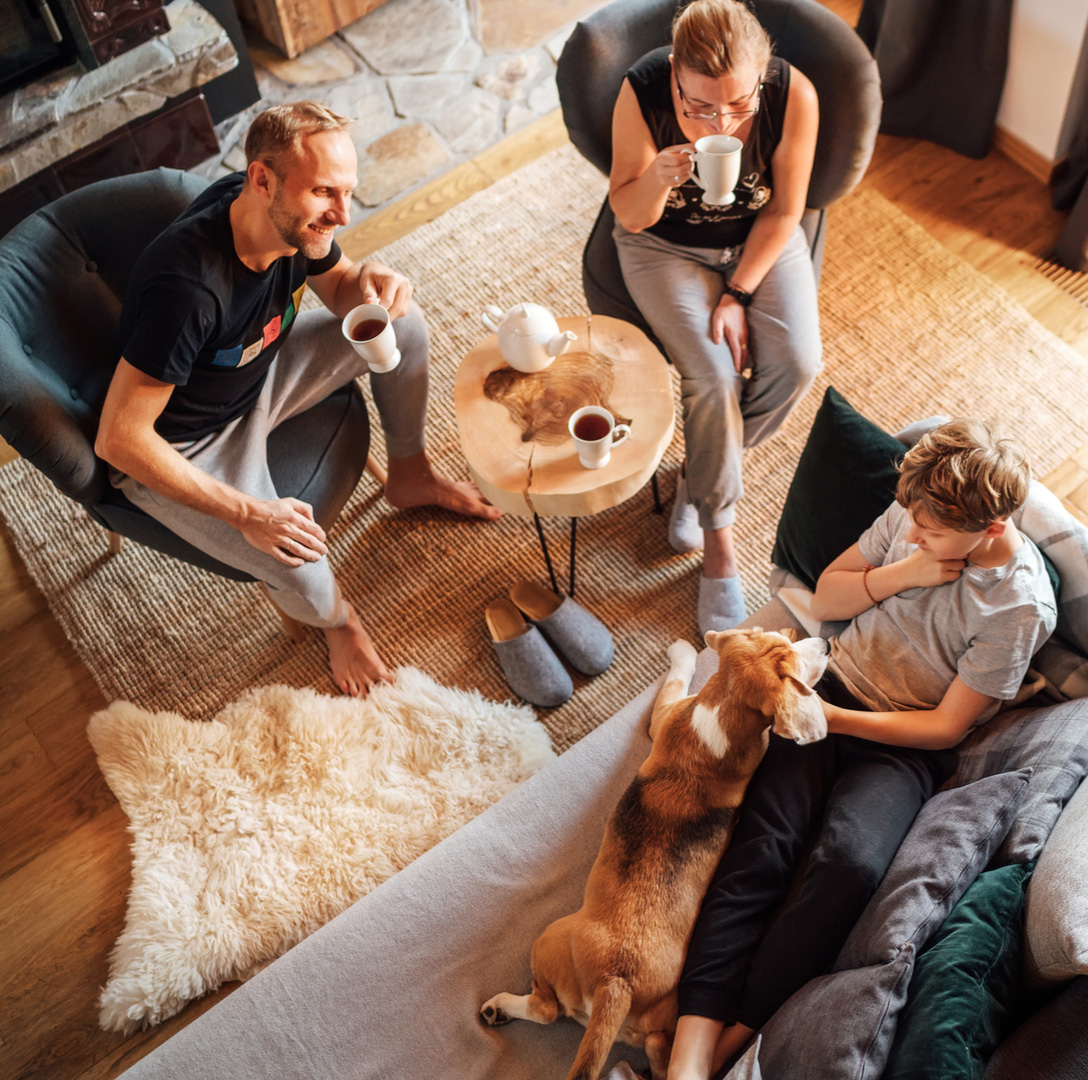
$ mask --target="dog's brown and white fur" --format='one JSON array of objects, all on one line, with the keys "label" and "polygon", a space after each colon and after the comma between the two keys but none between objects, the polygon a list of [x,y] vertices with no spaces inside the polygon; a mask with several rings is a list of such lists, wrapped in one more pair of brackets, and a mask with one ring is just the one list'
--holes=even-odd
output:
[{"label": "dog's brown and white fur", "polygon": [[608,821],[602,845],[588,879],[582,909],[551,924],[536,941],[531,952],[532,993],[522,996],[502,992],[483,1004],[480,1016],[492,1026],[520,1018],[546,1024],[567,1015],[587,1025],[569,1080],[596,1080],[615,1039],[645,1048],[655,1080],[665,1076],[677,1014],[677,986],[699,906],[731,833],[747,784],[767,748],[770,728],[803,744],[825,737],[826,726],[820,701],[811,689],[826,667],[826,643],[813,637],[795,644],[783,634],[755,629],[706,634],[706,642],[719,653],[719,668],[695,697],[685,697],[695,668],[696,651],[684,641],[669,647],[670,669],[653,707],[650,725],[651,751]]}]

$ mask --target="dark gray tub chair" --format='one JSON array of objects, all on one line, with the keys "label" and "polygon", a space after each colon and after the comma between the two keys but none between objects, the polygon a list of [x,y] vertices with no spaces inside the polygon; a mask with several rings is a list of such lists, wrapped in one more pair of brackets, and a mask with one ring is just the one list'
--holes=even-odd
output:
[{"label": "dark gray tub chair", "polygon": [[[880,121],[881,101],[878,70],[866,46],[843,20],[814,0],[750,0],[750,5],[770,35],[776,52],[813,80],[820,102],[820,127],[803,226],[809,240],[818,281],[821,264],[827,207],[851,191],[861,178],[871,158]],[[557,81],[563,116],[571,141],[586,159],[607,175],[611,165],[611,125],[613,108],[626,70],[645,53],[669,42],[677,0],[617,0],[577,24],[558,61]],[[583,258],[583,283],[589,309],[596,314],[621,318],[651,333],[624,285],[612,234],[614,218],[606,198],[587,243]]]},{"label": "dark gray tub chair", "polygon": [[[110,549],[116,551],[122,536],[232,580],[253,581],[251,577],[206,555],[145,514],[109,484],[106,467],[93,450],[99,415],[116,362],[118,319],[128,277],[141,250],[206,186],[207,181],[177,170],[161,169],[98,182],[66,195],[28,217],[0,240],[0,435],[111,534]],[[357,385],[349,384],[303,414],[279,426],[269,440],[269,462],[279,493],[308,501],[324,529],[332,525],[357,484],[369,454],[369,426],[366,403]],[[297,625],[285,620],[288,630],[297,635]]]}]

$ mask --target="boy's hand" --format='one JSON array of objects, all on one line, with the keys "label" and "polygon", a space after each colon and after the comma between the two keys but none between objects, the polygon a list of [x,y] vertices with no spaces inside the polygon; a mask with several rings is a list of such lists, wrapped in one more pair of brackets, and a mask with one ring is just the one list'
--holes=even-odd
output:
[{"label": "boy's hand", "polygon": [[911,587],[930,587],[942,585],[957,580],[966,565],[965,560],[955,559],[939,560],[919,548],[914,551],[901,562]]}]

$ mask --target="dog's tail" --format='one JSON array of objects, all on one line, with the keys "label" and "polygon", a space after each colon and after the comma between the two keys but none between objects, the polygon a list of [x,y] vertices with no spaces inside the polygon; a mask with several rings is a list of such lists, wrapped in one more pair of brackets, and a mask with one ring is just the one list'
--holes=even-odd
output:
[{"label": "dog's tail", "polygon": [[568,1080],[597,1080],[622,1024],[630,1009],[632,998],[631,986],[623,977],[610,977],[598,987],[593,998],[590,1017]]}]

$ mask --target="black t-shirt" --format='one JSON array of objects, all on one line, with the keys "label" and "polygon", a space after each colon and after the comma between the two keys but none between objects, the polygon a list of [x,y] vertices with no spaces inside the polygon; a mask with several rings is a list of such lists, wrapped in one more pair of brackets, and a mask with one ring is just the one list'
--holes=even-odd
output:
[{"label": "black t-shirt", "polygon": [[296,316],[307,277],[332,269],[342,256],[335,240],[327,257],[313,261],[299,253],[277,259],[268,270],[258,273],[246,267],[236,254],[229,216],[230,207],[242,189],[244,174],[238,172],[215,182],[151,243],[138,260],[129,283],[120,317],[120,355],[141,372],[176,387],[156,424],[156,431],[169,441],[181,443],[220,429],[253,407],[273,361]]},{"label": "black t-shirt", "polygon": [[[702,190],[692,178],[671,191],[661,218],[646,231],[679,245],[694,247],[730,247],[744,243],[758,212],[770,199],[773,189],[771,161],[782,135],[790,78],[790,65],[779,57],[772,57],[764,77],[759,108],[742,151],[740,177],[735,189],[736,201],[727,207],[711,207],[702,202]],[[665,46],[645,55],[629,69],[626,76],[635,93],[642,112],[658,150],[690,141],[680,128],[672,102],[669,56],[672,48]]]}]

